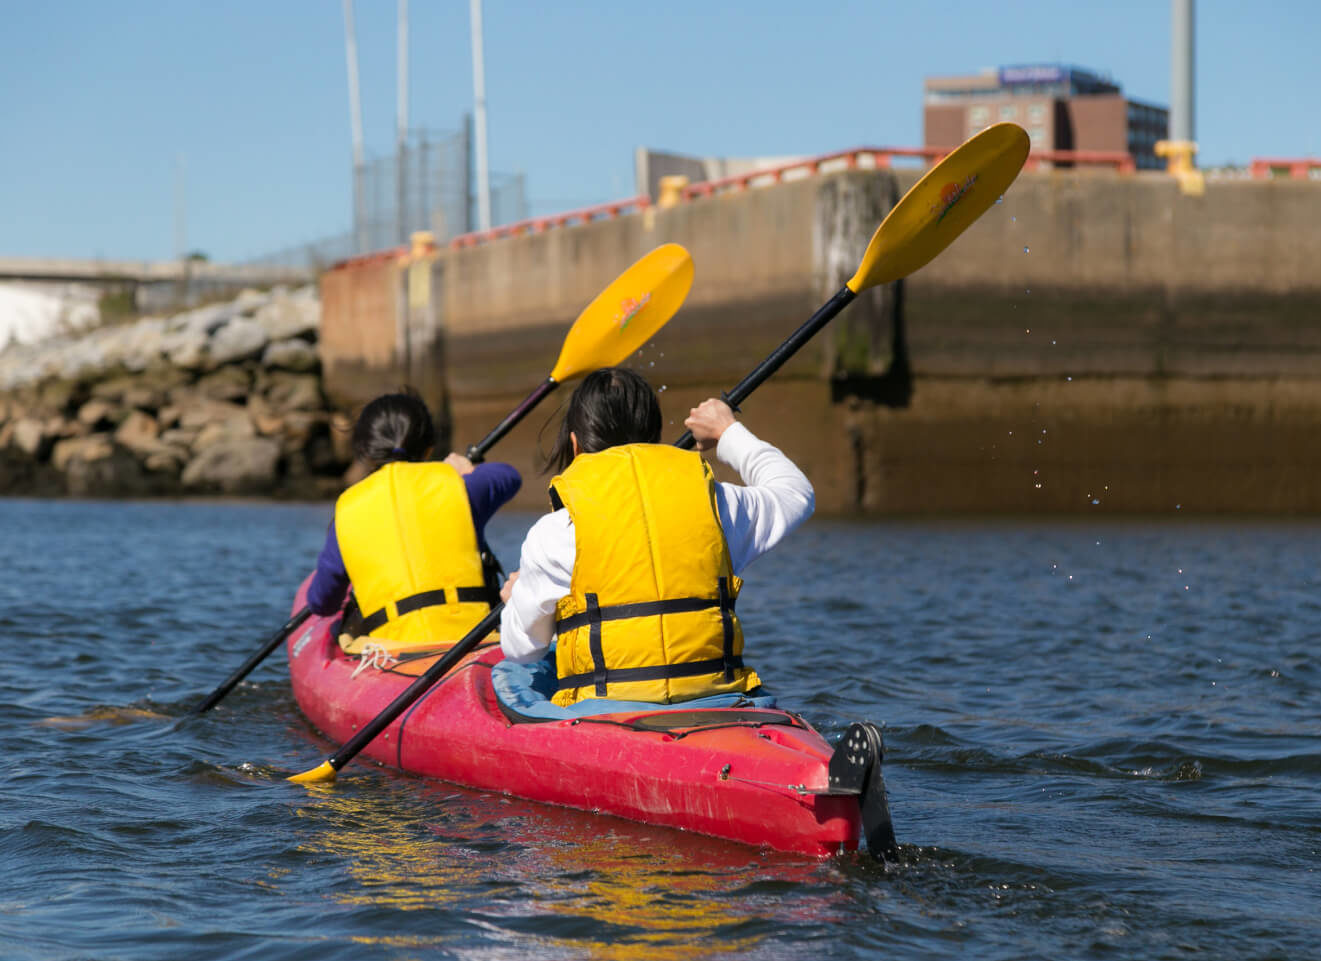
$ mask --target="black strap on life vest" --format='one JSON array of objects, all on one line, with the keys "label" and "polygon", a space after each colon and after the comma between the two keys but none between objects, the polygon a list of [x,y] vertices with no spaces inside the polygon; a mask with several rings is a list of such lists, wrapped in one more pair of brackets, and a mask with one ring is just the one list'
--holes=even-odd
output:
[{"label": "black strap on life vest", "polygon": [[[397,617],[428,607],[444,605],[447,601],[446,590],[438,589],[418,593],[404,598],[396,602]],[[456,589],[458,603],[489,603],[491,594],[488,587],[460,587]],[[390,619],[388,609],[383,607],[363,619],[360,629],[361,634],[368,634],[385,625]]]},{"label": "black strap on life vest", "polygon": [[[719,577],[717,598],[679,598],[627,604],[600,606],[596,593],[585,593],[586,610],[556,622],[556,634],[561,634],[585,625],[589,626],[589,647],[593,662],[593,671],[560,678],[558,684],[560,690],[572,689],[593,684],[596,697],[606,697],[607,684],[680,678],[722,672],[725,682],[733,682],[735,670],[744,667],[743,658],[734,654],[734,614],[735,599],[730,592],[727,578]],[[607,669],[600,628],[604,621],[694,612],[713,608],[720,609],[723,628],[722,653],[721,657],[673,664],[626,668]]]}]

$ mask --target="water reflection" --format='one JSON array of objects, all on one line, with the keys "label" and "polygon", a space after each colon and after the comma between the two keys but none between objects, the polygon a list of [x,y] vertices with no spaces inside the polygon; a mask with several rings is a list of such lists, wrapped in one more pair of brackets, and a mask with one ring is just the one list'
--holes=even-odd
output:
[{"label": "water reflection", "polygon": [[[486,945],[535,942],[538,955],[624,959],[628,961],[709,956],[713,949],[743,955],[764,953],[773,938],[776,957],[813,955],[811,947],[781,942],[787,924],[819,925],[847,917],[851,899],[839,889],[837,866],[605,816],[524,802],[383,773],[352,785],[316,789],[295,814],[309,822],[304,853],[339,858],[351,880],[331,893],[337,902],[358,907],[462,916],[473,933],[466,938]],[[435,923],[399,916],[397,935],[367,942],[408,946],[430,942],[426,930],[449,930],[446,945],[454,947],[454,922]]]}]

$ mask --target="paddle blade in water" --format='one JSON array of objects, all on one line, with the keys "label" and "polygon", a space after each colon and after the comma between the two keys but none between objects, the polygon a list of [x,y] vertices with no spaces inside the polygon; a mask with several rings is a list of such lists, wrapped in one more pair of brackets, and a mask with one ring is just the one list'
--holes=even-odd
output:
[{"label": "paddle blade in water", "polygon": [[606,366],[617,366],[646,343],[677,311],[688,294],[693,278],[693,259],[681,245],[671,243],[660,246],[639,260],[618,277],[584,309],[568,334],[550,378],[558,383]]},{"label": "paddle blade in water", "polygon": [[288,777],[287,780],[298,783],[319,783],[335,781],[337,772],[330,762],[326,761],[317,767],[308,771]]},{"label": "paddle blade in water", "polygon": [[847,285],[854,293],[907,276],[929,262],[999,199],[1017,176],[1027,157],[1030,144],[1028,135],[1018,124],[997,123],[967,140],[923,176],[901,199],[874,233],[858,269]]}]

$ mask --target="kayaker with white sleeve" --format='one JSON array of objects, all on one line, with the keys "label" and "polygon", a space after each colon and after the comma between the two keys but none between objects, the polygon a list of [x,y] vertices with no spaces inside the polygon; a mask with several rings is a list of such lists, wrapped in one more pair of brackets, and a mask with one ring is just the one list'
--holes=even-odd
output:
[{"label": "kayaker with white sleeve", "polygon": [[543,659],[555,639],[557,684],[552,702],[564,707],[595,699],[670,704],[718,695],[762,696],[759,676],[744,660],[742,631],[735,609],[743,571],[811,515],[815,499],[810,481],[783,453],[738,422],[728,404],[713,398],[692,409],[685,422],[701,451],[714,450],[717,458],[737,472],[745,485],[718,483],[702,454],[659,444],[661,416],[656,393],[639,374],[620,368],[605,368],[587,376],[570,400],[550,463],[561,471],[550,483],[553,511],[534,524],[523,544],[519,569],[501,591],[507,602],[501,621],[501,646],[508,662],[527,665]]}]

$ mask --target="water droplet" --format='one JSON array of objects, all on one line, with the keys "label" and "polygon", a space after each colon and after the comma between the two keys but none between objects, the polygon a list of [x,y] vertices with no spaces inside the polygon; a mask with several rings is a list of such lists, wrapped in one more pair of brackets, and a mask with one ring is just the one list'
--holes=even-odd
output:
[{"label": "water droplet", "polygon": [[1042,487],[1042,483],[1037,481],[1034,485],[1036,489],[1041,489]]},{"label": "water droplet", "polygon": [[1025,329],[1025,334],[1030,334],[1030,328],[1026,328],[1028,329]]},{"label": "water droplet", "polygon": [[1073,580],[1074,575],[1068,575],[1068,579],[1071,580]]},{"label": "water droplet", "polygon": [[1030,253],[1030,249],[1028,246],[1024,246],[1023,251],[1026,254]]},{"label": "water droplet", "polygon": [[654,368],[655,364],[655,362],[653,361],[649,361],[649,367],[650,367]]},{"label": "water droplet", "polygon": [[1100,502],[1099,499],[1094,498],[1090,501],[1092,505],[1099,505]]},{"label": "water droplet", "polygon": [[1030,295],[1030,288],[1026,289],[1025,288],[1025,293]]},{"label": "water droplet", "polygon": [[1176,505],[1175,509],[1177,510],[1181,509],[1181,504],[1176,504]]},{"label": "water droplet", "polygon": [[1011,218],[1011,222],[1016,222],[1016,216],[1012,217]]},{"label": "water droplet", "polygon": [[1013,435],[1013,431],[1011,430],[1008,432],[1009,436],[1011,436]]},{"label": "water droplet", "polygon": [[1052,345],[1052,346],[1057,344],[1056,340],[1052,339],[1051,343]]},{"label": "water droplet", "polygon": [[1047,433],[1047,431],[1046,429],[1042,429],[1042,431],[1041,431],[1043,435]]},{"label": "water droplet", "polygon": [[1070,382],[1072,381],[1072,377],[1067,375],[1066,380]]},{"label": "water droplet", "polygon": [[657,394],[667,391],[667,385],[661,385],[657,390]]},{"label": "water droplet", "polygon": [[1003,195],[1001,195],[996,199],[995,203],[998,205],[1003,203]]}]

